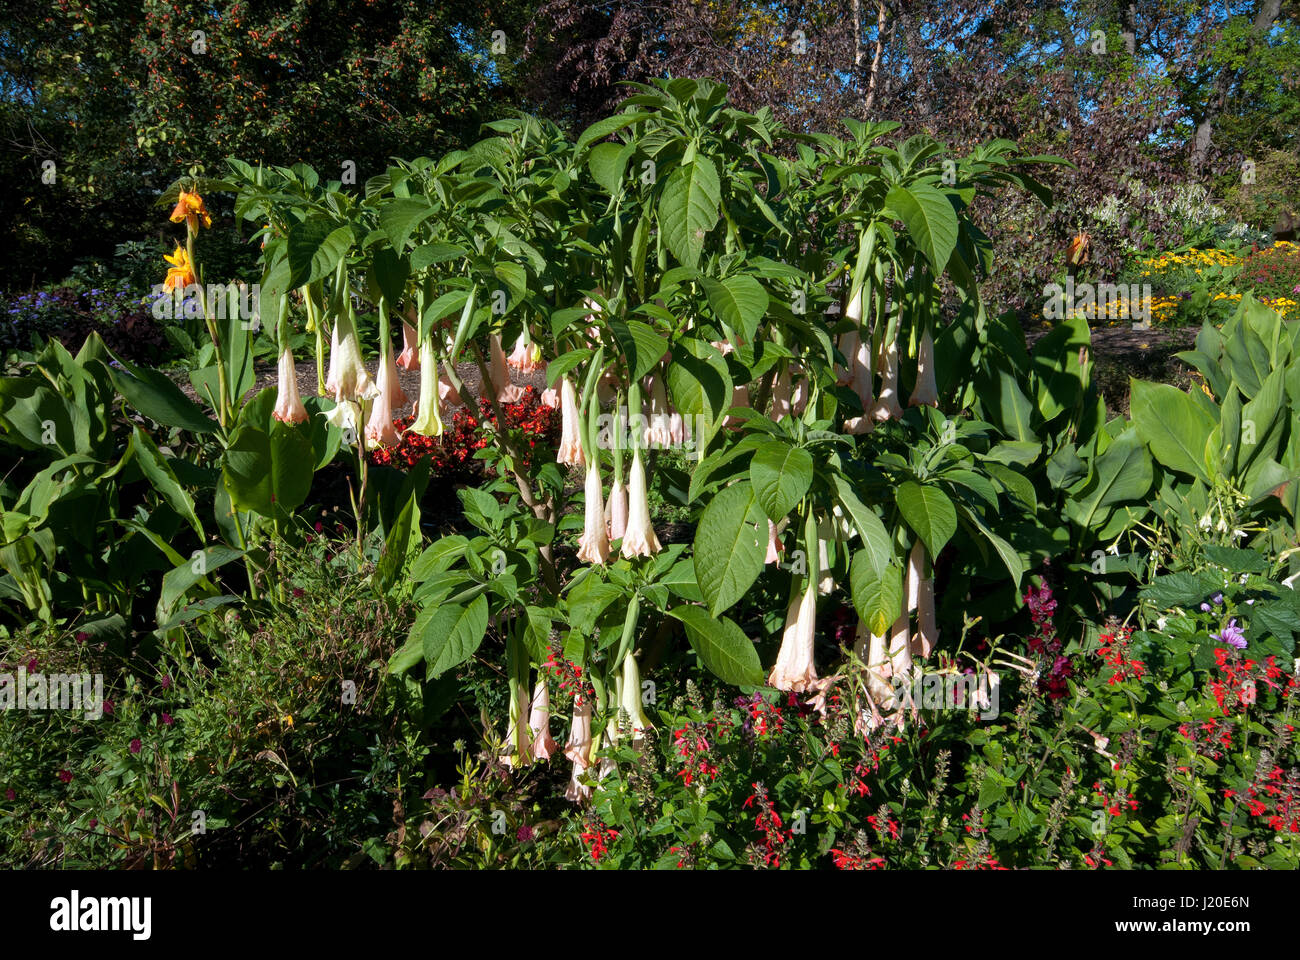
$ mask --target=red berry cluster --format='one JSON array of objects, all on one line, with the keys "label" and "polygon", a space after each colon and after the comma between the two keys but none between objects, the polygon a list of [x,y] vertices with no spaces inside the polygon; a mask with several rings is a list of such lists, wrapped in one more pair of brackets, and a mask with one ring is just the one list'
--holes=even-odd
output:
[{"label": "red berry cluster", "polygon": [[1143,661],[1128,658],[1127,651],[1132,631],[1130,627],[1111,625],[1110,629],[1099,637],[1100,646],[1097,652],[1113,670],[1107,681],[1109,685],[1115,685],[1129,679],[1140,679],[1147,670]]}]

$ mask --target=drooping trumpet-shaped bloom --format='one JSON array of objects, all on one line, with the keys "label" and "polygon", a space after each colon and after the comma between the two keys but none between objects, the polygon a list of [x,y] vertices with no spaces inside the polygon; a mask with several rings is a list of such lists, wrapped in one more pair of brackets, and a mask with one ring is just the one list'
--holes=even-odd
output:
[{"label": "drooping trumpet-shaped bloom", "polygon": [[525,394],[524,388],[512,383],[506,358],[499,336],[494,333],[490,339],[490,356],[489,375],[491,386],[495,391],[497,401],[501,403],[518,403]]},{"label": "drooping trumpet-shaped bloom", "polygon": [[846,363],[842,365],[837,362],[834,368],[837,386],[847,386],[852,382],[854,375],[854,361],[861,343],[859,332],[855,329],[840,335],[836,345],[838,350],[846,359]]},{"label": "drooping trumpet-shaped bloom", "polygon": [[784,546],[778,534],[776,525],[770,518],[768,521],[768,542],[765,560],[765,564],[779,563],[781,556],[784,551]]},{"label": "drooping trumpet-shaped bloom", "polygon": [[790,375],[788,371],[783,371],[773,380],[772,391],[772,405],[771,416],[774,421],[779,422],[791,414],[791,388]]},{"label": "drooping trumpet-shaped bloom", "polygon": [[547,760],[558,748],[550,733],[549,689],[545,676],[540,676],[535,687],[530,707],[529,718],[529,730],[532,740],[532,759],[537,760]]},{"label": "drooping trumpet-shaped bloom", "polygon": [[379,375],[379,389],[386,391],[390,410],[395,411],[400,409],[410,402],[401,385],[391,345],[385,345],[381,362],[381,367]]},{"label": "drooping trumpet-shaped bloom", "polygon": [[802,590],[789,601],[782,642],[777,659],[768,678],[768,684],[778,689],[800,692],[814,689],[819,685],[814,662],[814,648],[817,583],[813,578],[808,578]]},{"label": "drooping trumpet-shaped bloom", "polygon": [[522,374],[530,374],[541,370],[544,366],[540,347],[532,343],[526,330],[520,334],[510,355],[506,360],[509,366]]},{"label": "drooping trumpet-shaped bloom", "polygon": [[421,374],[421,386],[416,418],[407,430],[428,437],[441,436],[444,431],[444,426],[440,416],[440,393],[436,357],[431,339],[427,338],[420,344],[418,364]]},{"label": "drooping trumpet-shaped bloom", "polygon": [[583,563],[605,564],[611,555],[602,499],[602,482],[597,458],[593,456],[587,468],[585,487],[584,531],[579,541],[578,558]]},{"label": "drooping trumpet-shaped bloom", "polygon": [[286,344],[281,352],[277,366],[278,380],[277,400],[273,412],[273,417],[281,422],[294,423],[306,422],[310,417],[301,401],[297,385],[296,373],[291,349]]},{"label": "drooping trumpet-shaped bloom", "polygon": [[561,440],[557,456],[557,463],[573,466],[585,466],[586,461],[581,442],[582,420],[578,407],[576,390],[567,376],[561,379],[561,403],[562,419]]},{"label": "drooping trumpet-shaped bloom", "polygon": [[917,595],[917,618],[918,630],[912,646],[914,654],[928,658],[937,643],[938,637],[935,604],[934,583],[933,578],[924,576],[924,548],[922,548],[922,567],[918,574]]},{"label": "drooping trumpet-shaped bloom", "polygon": [[670,415],[666,391],[662,377],[656,374],[651,380],[649,392],[649,412],[645,418],[646,422],[643,439],[644,444],[647,448],[660,447],[668,447],[672,441],[669,420]]},{"label": "drooping trumpet-shaped bloom", "polygon": [[605,507],[605,517],[608,528],[608,534],[610,541],[616,541],[624,537],[626,531],[628,518],[628,497],[627,488],[623,483],[621,477],[616,474],[614,478],[609,497]]},{"label": "drooping trumpet-shaped bloom", "polygon": [[[336,402],[330,410],[323,413],[326,421],[336,427],[346,435],[350,432],[354,433],[360,429],[360,405],[353,401]],[[349,443],[355,442],[355,437],[348,439]]]},{"label": "drooping trumpet-shaped bloom", "polygon": [[928,324],[920,341],[918,352],[918,361],[916,385],[909,402],[910,406],[926,405],[938,408],[938,399],[935,372],[934,344]]},{"label": "drooping trumpet-shaped bloom", "polygon": [[801,417],[806,410],[809,397],[809,383],[806,377],[799,377],[794,383],[791,399],[791,414],[796,417]]},{"label": "drooping trumpet-shaped bloom", "polygon": [[549,387],[542,391],[540,399],[541,404],[551,409],[559,409],[561,405],[560,391],[554,387]]},{"label": "drooping trumpet-shaped bloom", "polygon": [[387,351],[387,362],[381,361],[378,384],[378,389],[366,427],[365,435],[368,442],[375,445],[390,446],[400,444],[400,436],[396,430],[391,402],[391,389],[388,381],[390,376],[395,378],[395,368],[391,361],[391,347]]},{"label": "drooping trumpet-shaped bloom", "polygon": [[178,245],[171,256],[164,255],[164,260],[172,265],[168,270],[163,286],[164,290],[183,289],[197,282],[192,263],[189,258],[186,248]]},{"label": "drooping trumpet-shaped bloom", "polygon": [[464,403],[456,388],[452,384],[448,376],[444,373],[438,380],[438,392],[440,404],[444,407],[464,406]]},{"label": "drooping trumpet-shaped bloom", "polygon": [[620,696],[620,708],[627,715],[633,742],[641,740],[645,731],[654,728],[642,711],[642,690],[639,669],[633,653],[629,651],[624,658]]},{"label": "drooping trumpet-shaped bloom", "polygon": [[[733,393],[730,406],[745,409],[750,408],[750,397],[748,385],[733,386]],[[728,415],[723,420],[724,427],[737,428],[743,423],[738,416]]]},{"label": "drooping trumpet-shaped bloom", "polygon": [[634,449],[629,479],[628,496],[629,501],[627,526],[622,541],[621,552],[623,557],[652,556],[662,549],[650,520],[647,493],[647,484],[639,448]]},{"label": "drooping trumpet-shaped bloom", "polygon": [[869,338],[860,340],[858,346],[851,359],[851,375],[849,385],[857,395],[864,411],[870,411],[874,404],[874,388],[871,355],[871,343]]},{"label": "drooping trumpet-shaped bloom", "polygon": [[876,705],[882,710],[892,709],[895,704],[894,689],[890,681],[892,674],[892,663],[889,658],[887,648],[887,637],[872,634],[864,621],[859,621],[858,634],[867,638],[866,661],[868,668],[868,691]]},{"label": "drooping trumpet-shaped bloom", "polygon": [[396,362],[399,367],[408,371],[420,370],[420,366],[422,353],[419,349],[418,342],[418,331],[410,323],[403,321],[403,348]]},{"label": "drooping trumpet-shaped bloom", "polygon": [[205,228],[210,228],[212,221],[211,217],[205,206],[203,199],[198,193],[181,190],[178,200],[170,216],[170,221],[174,223],[186,222],[188,231],[192,233],[197,232],[200,219]]},{"label": "drooping trumpet-shaped bloom", "polygon": [[883,346],[882,383],[881,391],[876,403],[871,410],[871,415],[878,421],[901,418],[903,414],[898,398],[898,350],[896,341],[892,341]]},{"label": "drooping trumpet-shaped bloom", "polygon": [[344,312],[337,319],[332,333],[329,370],[326,382],[326,393],[337,401],[350,400],[355,401],[372,394],[375,388],[365,369],[361,356],[356,329],[350,317]]},{"label": "drooping trumpet-shaped bloom", "polygon": [[918,537],[909,553],[905,576],[906,612],[914,611],[918,608],[919,591],[925,559],[925,549],[922,541]]},{"label": "drooping trumpet-shaped bloom", "polygon": [[579,777],[589,768],[592,743],[592,705],[579,695],[575,698],[574,709],[569,737],[566,743],[564,754],[573,764],[570,781],[565,793],[566,799],[576,802],[588,799],[592,792],[591,786],[580,782]]},{"label": "drooping trumpet-shaped bloom", "polygon": [[889,641],[889,658],[891,662],[891,676],[895,678],[909,677],[912,672],[912,665],[910,635],[910,618],[907,611],[903,611],[892,626]]}]

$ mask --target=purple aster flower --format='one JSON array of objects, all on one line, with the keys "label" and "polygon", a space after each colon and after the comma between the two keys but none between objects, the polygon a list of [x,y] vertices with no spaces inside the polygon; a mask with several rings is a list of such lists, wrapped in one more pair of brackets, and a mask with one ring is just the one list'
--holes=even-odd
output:
[{"label": "purple aster flower", "polygon": [[1246,649],[1247,643],[1243,631],[1236,624],[1236,619],[1232,618],[1219,634],[1212,634],[1210,638],[1238,649]]}]

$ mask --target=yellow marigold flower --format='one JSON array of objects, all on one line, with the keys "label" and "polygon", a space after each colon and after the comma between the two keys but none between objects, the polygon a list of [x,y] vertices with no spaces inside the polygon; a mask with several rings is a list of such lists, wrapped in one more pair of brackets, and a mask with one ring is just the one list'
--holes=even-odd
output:
[{"label": "yellow marigold flower", "polygon": [[205,206],[203,199],[199,194],[181,190],[177,203],[170,216],[170,221],[175,223],[186,222],[188,229],[192,232],[197,231],[198,219],[202,219],[204,227],[210,228],[212,220],[210,215]]},{"label": "yellow marigold flower", "polygon": [[170,256],[164,255],[164,260],[173,265],[168,269],[163,290],[182,289],[197,282],[193,269],[193,265],[189,259],[186,249],[178,245],[174,253]]}]

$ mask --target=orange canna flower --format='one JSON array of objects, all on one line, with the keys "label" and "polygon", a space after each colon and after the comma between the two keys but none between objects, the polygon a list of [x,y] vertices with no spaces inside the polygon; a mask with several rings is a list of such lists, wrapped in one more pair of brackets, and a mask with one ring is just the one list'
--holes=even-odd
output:
[{"label": "orange canna flower", "polygon": [[198,219],[202,219],[204,227],[210,228],[212,221],[211,217],[205,206],[203,199],[199,194],[181,190],[177,203],[170,216],[170,221],[176,223],[186,221],[189,231],[196,232],[198,228]]},{"label": "orange canna flower", "polygon": [[189,259],[186,249],[178,245],[171,256],[164,255],[164,259],[172,265],[168,270],[163,286],[165,290],[182,289],[197,282],[193,269],[193,265]]}]

